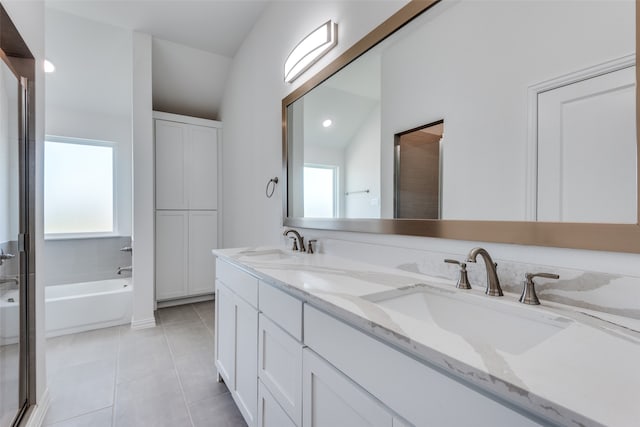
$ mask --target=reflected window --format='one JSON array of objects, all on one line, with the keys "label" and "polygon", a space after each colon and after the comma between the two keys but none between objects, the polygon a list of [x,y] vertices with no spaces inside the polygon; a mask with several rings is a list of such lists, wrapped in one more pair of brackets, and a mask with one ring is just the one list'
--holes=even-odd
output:
[{"label": "reflected window", "polygon": [[304,216],[316,218],[333,218],[337,217],[337,166],[327,165],[315,165],[305,164],[304,169]]},{"label": "reflected window", "polygon": [[68,138],[46,137],[44,154],[44,222],[45,234],[50,237],[66,235],[89,234],[111,234],[116,233],[114,209],[114,169],[115,143]]}]

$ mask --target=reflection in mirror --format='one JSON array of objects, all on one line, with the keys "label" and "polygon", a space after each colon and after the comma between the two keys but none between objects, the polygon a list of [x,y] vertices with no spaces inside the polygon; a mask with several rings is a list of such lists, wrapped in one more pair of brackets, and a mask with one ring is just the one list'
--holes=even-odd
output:
[{"label": "reflection in mirror", "polygon": [[[288,185],[286,218],[309,218],[320,213],[305,211],[304,165],[319,165],[335,169],[331,212],[338,218],[404,218],[453,220],[637,223],[637,150],[635,116],[635,1],[549,2],[461,1],[440,2],[286,107]],[[442,118],[447,122],[447,133],[440,143],[439,182],[432,190],[434,208],[406,212],[394,178],[405,175],[403,160],[397,172],[395,135]],[[331,126],[322,127],[323,121],[331,119]]]},{"label": "reflection in mirror", "polygon": [[444,130],[444,120],[404,132],[395,135],[395,161],[394,166],[395,186],[394,190],[395,206],[394,218],[407,218],[440,219],[440,174],[441,152],[440,145]]},{"label": "reflection in mirror", "polygon": [[19,120],[20,104],[19,97],[20,87],[16,77],[4,61],[0,60],[0,302],[0,425],[10,425],[22,405],[19,392],[20,376],[20,330],[21,308],[24,308],[24,302],[19,295],[20,273],[21,254],[18,250],[19,223],[20,215],[19,205],[20,155],[20,139]]}]

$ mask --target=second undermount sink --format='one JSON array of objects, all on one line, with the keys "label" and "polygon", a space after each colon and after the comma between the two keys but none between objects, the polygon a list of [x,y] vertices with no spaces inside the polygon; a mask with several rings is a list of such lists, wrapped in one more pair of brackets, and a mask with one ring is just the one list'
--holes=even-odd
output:
[{"label": "second undermount sink", "polygon": [[432,323],[445,330],[461,337],[474,347],[491,348],[512,354],[519,354],[538,344],[543,342],[570,325],[573,321],[538,308],[520,307],[513,303],[476,295],[465,295],[455,290],[444,289],[424,284],[418,284],[398,289],[367,295],[363,298],[385,308],[405,315],[417,320]]},{"label": "second undermount sink", "polygon": [[261,250],[250,250],[244,251],[238,254],[243,258],[248,261],[275,261],[292,260],[297,258],[301,256],[301,253],[297,252],[287,251],[280,249],[265,249]]}]

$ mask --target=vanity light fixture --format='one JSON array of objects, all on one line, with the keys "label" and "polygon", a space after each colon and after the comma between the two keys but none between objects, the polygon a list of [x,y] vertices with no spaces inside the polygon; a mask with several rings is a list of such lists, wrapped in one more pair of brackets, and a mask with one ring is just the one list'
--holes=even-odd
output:
[{"label": "vanity light fixture", "polygon": [[313,31],[298,43],[290,53],[285,61],[284,68],[284,76],[285,82],[291,83],[332,48],[337,45],[337,23],[329,20]]},{"label": "vanity light fixture", "polygon": [[47,73],[53,73],[55,70],[55,65],[48,60],[46,58],[44,61],[44,72]]},{"label": "vanity light fixture", "polygon": [[331,119],[327,119],[323,121],[322,124],[323,127],[326,128],[330,127],[332,125],[332,121]]}]

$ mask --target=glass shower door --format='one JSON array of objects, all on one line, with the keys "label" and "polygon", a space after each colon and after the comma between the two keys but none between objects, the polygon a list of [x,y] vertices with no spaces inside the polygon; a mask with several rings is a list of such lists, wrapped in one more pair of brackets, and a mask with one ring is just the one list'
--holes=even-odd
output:
[{"label": "glass shower door", "polygon": [[22,269],[24,264],[18,246],[20,227],[20,183],[22,150],[20,124],[21,86],[16,77],[3,61],[0,61],[0,427],[11,426],[26,405],[25,382],[25,343],[21,339],[22,331],[21,326],[26,320],[22,297],[21,280],[24,276]]}]

